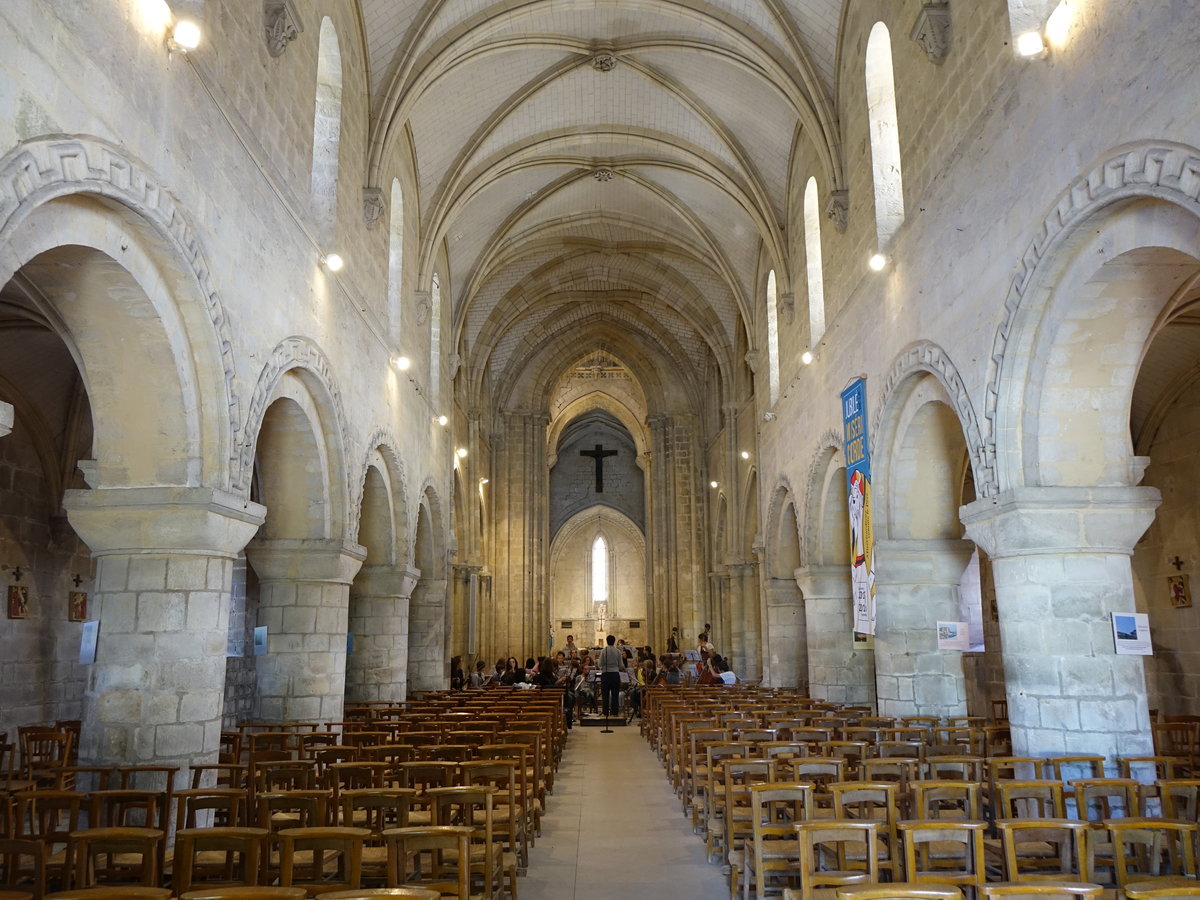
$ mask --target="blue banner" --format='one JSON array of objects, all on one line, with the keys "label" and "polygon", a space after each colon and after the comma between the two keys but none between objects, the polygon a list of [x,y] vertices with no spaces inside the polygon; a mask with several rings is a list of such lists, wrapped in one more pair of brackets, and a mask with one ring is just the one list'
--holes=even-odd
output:
[{"label": "blue banner", "polygon": [[865,378],[857,378],[841,394],[844,434],[844,453],[850,528],[852,600],[854,621],[853,628],[856,635],[873,635],[875,631],[876,610],[875,597],[875,564],[870,494],[871,481],[867,419]]}]

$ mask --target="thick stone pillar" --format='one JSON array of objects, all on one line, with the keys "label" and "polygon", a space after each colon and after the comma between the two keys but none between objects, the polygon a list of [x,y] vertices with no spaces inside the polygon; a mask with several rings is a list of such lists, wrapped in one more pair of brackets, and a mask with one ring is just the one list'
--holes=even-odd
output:
[{"label": "thick stone pillar", "polygon": [[354,635],[354,651],[348,655],[346,670],[346,699],[353,702],[376,701],[400,701],[406,699],[409,627],[409,600],[420,573],[416,568],[366,565],[361,569],[351,585],[349,596],[348,631]]},{"label": "thick stone pillar", "polygon": [[1017,755],[1103,754],[1112,762],[1117,754],[1132,756],[1153,754],[1142,657],[1115,654],[1111,613],[1135,611],[1131,558],[1134,545],[1150,524],[1161,499],[1157,489],[1146,487],[1043,487],[1018,489],[962,507],[961,514],[968,534],[991,558],[1002,639],[1007,696],[1014,751]]},{"label": "thick stone pillar", "polygon": [[808,655],[805,641],[806,609],[795,580],[769,576],[765,581],[764,596],[765,626],[762,630],[764,645],[763,659],[764,683],[772,687],[806,688],[808,681]]},{"label": "thick stone pillar", "polygon": [[865,649],[853,649],[853,610],[849,563],[839,566],[812,566],[795,569],[795,581],[803,595],[807,641],[807,676],[810,696],[847,704],[876,706],[874,651]]},{"label": "thick stone pillar", "polygon": [[876,684],[879,714],[895,716],[917,715],[956,716],[966,715],[966,691],[961,652],[937,650],[937,621],[960,621],[960,583],[974,549],[969,541],[949,540],[890,540],[876,543],[876,572],[877,623],[875,641]]},{"label": "thick stone pillar", "polygon": [[257,717],[266,721],[342,721],[344,708],[349,587],[367,554],[363,547],[338,540],[274,539],[250,543],[245,552],[260,581],[258,624],[268,628],[267,653],[257,659]]},{"label": "thick stone pillar", "polygon": [[744,681],[757,682],[762,676],[759,642],[760,624],[760,611],[759,568],[757,562],[739,562],[728,566],[732,591],[731,626],[731,639],[729,648],[718,648],[718,652],[731,655],[734,672]]},{"label": "thick stone pillar", "polygon": [[64,501],[70,523],[98,560],[91,615],[100,622],[97,652],[87,680],[79,758],[86,765],[139,764],[188,765],[215,762],[219,752],[232,572],[235,558],[264,520],[264,507],[213,489],[159,487],[68,491]]},{"label": "thick stone pillar", "polygon": [[[449,688],[449,659],[445,656],[446,614],[450,584],[446,577],[432,579],[421,577],[414,588],[409,606],[408,693],[438,690]],[[444,574],[446,567],[439,567]]]}]

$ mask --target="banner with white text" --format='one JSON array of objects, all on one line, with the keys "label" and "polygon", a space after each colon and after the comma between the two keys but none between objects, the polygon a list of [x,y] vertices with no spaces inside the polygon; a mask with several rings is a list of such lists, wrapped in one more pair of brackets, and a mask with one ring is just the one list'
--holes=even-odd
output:
[{"label": "banner with white text", "polygon": [[857,378],[841,394],[844,431],[844,449],[851,543],[851,575],[855,638],[875,633],[876,612],[875,591],[875,564],[870,491],[871,483],[867,421],[865,378]]}]

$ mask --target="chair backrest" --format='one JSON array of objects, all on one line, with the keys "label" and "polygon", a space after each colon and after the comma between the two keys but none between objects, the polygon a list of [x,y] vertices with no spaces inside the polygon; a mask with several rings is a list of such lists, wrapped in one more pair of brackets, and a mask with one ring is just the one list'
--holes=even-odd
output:
[{"label": "chair backrest", "polygon": [[91,827],[136,827],[156,829],[166,831],[169,817],[169,794],[165,791],[118,789],[92,792],[89,796],[89,823]]},{"label": "chair backrest", "polygon": [[18,836],[36,839],[50,846],[67,843],[70,833],[79,829],[82,810],[87,795],[73,791],[46,790],[21,791],[16,795],[17,807],[16,819]]},{"label": "chair backrest", "polygon": [[1157,782],[1164,817],[1189,821],[1200,821],[1200,778],[1161,780]]},{"label": "chair backrest", "polygon": [[369,788],[342,791],[339,798],[342,825],[368,828],[372,834],[370,842],[379,844],[382,831],[389,828],[406,827],[409,823],[409,814],[417,791],[410,788]]},{"label": "chair backrest", "polygon": [[[204,828],[182,828],[177,831],[173,861],[173,889],[177,895],[189,890],[198,882],[215,882],[229,884],[256,885],[269,831],[261,828],[229,827],[208,827]],[[220,854],[220,859],[215,863],[207,860],[214,854]]]},{"label": "chair backrest", "polygon": [[798,871],[801,893],[805,897],[815,896],[818,889],[858,883],[873,883],[879,881],[877,845],[878,822],[835,819],[801,821],[794,826],[799,837],[800,862]]},{"label": "chair backrest", "polygon": [[468,858],[472,828],[468,826],[412,826],[404,828],[390,829],[382,833],[388,849],[388,883],[393,884],[405,883],[438,891],[441,896],[449,895],[458,900],[471,900],[469,866],[456,866],[456,860]]},{"label": "chair backrest", "polygon": [[232,788],[184,789],[175,793],[176,813],[175,823],[177,828],[193,828],[211,825],[226,827],[237,827],[246,824],[246,805],[247,799],[245,791]]},{"label": "chair backrest", "polygon": [[[369,829],[340,826],[327,826],[312,828],[292,828],[279,831],[277,837],[280,843],[280,885],[285,886],[299,885],[314,886],[343,885],[347,890],[361,887],[362,852],[365,839],[371,835]],[[309,864],[304,865],[296,861],[297,852],[308,854]],[[328,870],[331,864],[336,868],[332,873]]]},{"label": "chair backrest", "polygon": [[1140,812],[1139,783],[1133,779],[1115,778],[1094,778],[1092,779],[1075,779],[1070,782],[1074,795],[1079,817],[1091,821],[1098,821],[1121,817],[1137,817]]},{"label": "chair backrest", "polygon": [[327,791],[282,791],[256,795],[256,826],[273,831],[294,827],[323,827],[328,822],[328,806],[330,798]]},{"label": "chair backrest", "polygon": [[0,889],[18,890],[26,889],[32,892],[35,897],[42,897],[45,893],[47,885],[47,845],[40,841],[10,838],[2,838],[0,842]]},{"label": "chair backrest", "polygon": [[[980,886],[985,883],[984,833],[988,824],[982,821],[910,820],[899,823],[904,852],[906,879],[913,882],[930,882]],[[935,867],[933,855],[927,852],[932,845],[937,845],[938,851]],[[948,850],[958,850],[952,858]]]},{"label": "chair backrest", "polygon": [[973,781],[943,780],[914,781],[910,786],[912,793],[912,817],[918,819],[949,819],[972,820],[981,818],[981,783]]},{"label": "chair backrest", "polygon": [[1091,880],[1090,861],[1087,854],[1088,826],[1084,821],[1059,818],[1022,818],[1018,819],[999,819],[995,823],[1000,835],[1004,864],[1005,879],[1012,882],[1055,879],[1063,881],[1080,880],[1086,882]]},{"label": "chair backrest", "polygon": [[72,832],[68,846],[67,862],[73,889],[102,884],[157,886],[161,877],[160,853],[164,845],[164,832],[160,829],[136,827],[99,827]]},{"label": "chair backrest", "polygon": [[1196,862],[1196,838],[1200,827],[1197,823],[1174,820],[1129,817],[1105,822],[1112,839],[1114,866],[1118,890],[1123,891],[1128,883],[1143,880],[1145,876],[1175,875],[1195,878],[1197,873]]},{"label": "chair backrest", "polygon": [[1054,780],[1041,779],[1039,780],[1014,780],[997,782],[994,787],[993,800],[996,806],[996,817],[1004,819],[1029,818],[1066,818],[1062,783]]}]

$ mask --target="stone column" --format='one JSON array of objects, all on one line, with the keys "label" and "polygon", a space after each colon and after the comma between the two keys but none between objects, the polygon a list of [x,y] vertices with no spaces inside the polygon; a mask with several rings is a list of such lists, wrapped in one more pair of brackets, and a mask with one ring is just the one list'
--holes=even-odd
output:
[{"label": "stone column", "polygon": [[731,626],[730,646],[717,648],[719,653],[731,655],[734,671],[741,679],[752,682],[760,680],[762,675],[759,647],[760,614],[759,568],[757,562],[739,562],[728,566],[732,591]]},{"label": "stone column", "polygon": [[275,539],[251,542],[245,552],[260,581],[258,624],[268,628],[267,653],[257,659],[257,716],[264,721],[341,721],[344,708],[349,587],[367,552],[361,546],[335,539]]},{"label": "stone column", "polygon": [[420,573],[416,568],[378,565],[362,567],[351,586],[349,596],[348,631],[354,635],[354,651],[348,656],[346,670],[346,699],[352,701],[400,701],[406,699],[409,622],[409,600]]},{"label": "stone column", "polygon": [[853,649],[853,609],[849,568],[849,563],[839,566],[812,566],[795,569],[795,581],[803,595],[807,641],[807,676],[810,695],[831,701],[854,705],[876,706],[874,651],[866,649]]},{"label": "stone column", "polygon": [[762,630],[764,644],[763,663],[765,684],[776,687],[805,687],[808,682],[808,656],[805,643],[806,610],[795,580],[767,576],[764,593],[765,626]]},{"label": "stone column", "polygon": [[876,683],[879,715],[897,716],[916,715],[957,716],[966,715],[966,691],[960,651],[940,651],[937,647],[936,622],[960,620],[960,582],[974,549],[969,540],[883,540],[876,544],[876,574],[877,624],[875,640]]},{"label": "stone column", "polygon": [[[447,689],[449,685],[449,660],[445,655],[446,609],[448,602],[449,581],[446,577],[432,579],[421,577],[414,588],[409,606],[409,643],[407,676],[409,693]],[[439,566],[439,571],[445,574],[446,566]]]},{"label": "stone column", "polygon": [[1115,654],[1111,613],[1135,611],[1131,557],[1134,545],[1150,524],[1161,499],[1157,489],[1146,487],[1023,487],[964,506],[960,512],[968,533],[991,557],[1002,639],[1006,685],[1014,753],[1022,755],[1102,754],[1112,763],[1116,755],[1136,756],[1153,754],[1142,657]]},{"label": "stone column", "polygon": [[100,626],[95,663],[90,667],[85,694],[79,762],[89,765],[137,764],[188,765],[216,762],[219,749],[225,682],[225,665],[232,572],[235,558],[264,520],[264,507],[213,489],[158,487],[67,491],[64,504],[71,525],[98,560],[92,611]]}]

